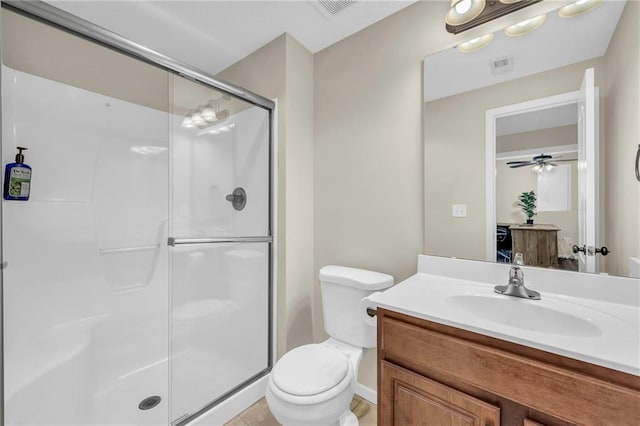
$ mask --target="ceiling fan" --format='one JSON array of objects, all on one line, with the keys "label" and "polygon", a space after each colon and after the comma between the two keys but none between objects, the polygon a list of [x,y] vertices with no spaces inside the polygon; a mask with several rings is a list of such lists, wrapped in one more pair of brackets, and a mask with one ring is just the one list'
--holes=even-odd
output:
[{"label": "ceiling fan", "polygon": [[553,167],[558,166],[557,162],[564,162],[577,161],[577,159],[561,159],[561,156],[554,156],[542,153],[542,154],[534,156],[531,160],[525,161],[512,161],[505,163],[511,168],[516,168],[528,166],[533,166],[532,171],[538,172],[542,172],[543,170],[550,171]]}]

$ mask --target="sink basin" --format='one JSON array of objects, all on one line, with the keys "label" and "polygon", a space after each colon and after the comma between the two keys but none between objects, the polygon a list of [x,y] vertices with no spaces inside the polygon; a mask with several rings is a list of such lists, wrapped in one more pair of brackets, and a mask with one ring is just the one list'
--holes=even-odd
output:
[{"label": "sink basin", "polygon": [[[451,307],[462,310],[466,313],[491,322],[532,331],[566,336],[583,337],[596,337],[601,335],[602,331],[599,327],[592,323],[587,309],[567,305],[565,310],[561,303],[551,303],[554,307],[547,306],[539,301],[533,301],[506,296],[489,296],[464,294],[450,296],[445,299],[445,303]],[[575,311],[570,314],[566,311]]]}]

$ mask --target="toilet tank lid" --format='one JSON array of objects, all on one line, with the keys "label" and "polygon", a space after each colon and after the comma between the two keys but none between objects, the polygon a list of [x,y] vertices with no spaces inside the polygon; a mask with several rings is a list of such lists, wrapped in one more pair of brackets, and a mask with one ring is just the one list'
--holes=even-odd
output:
[{"label": "toilet tank lid", "polygon": [[321,282],[329,282],[366,290],[378,290],[387,288],[393,285],[393,277],[387,274],[366,270],[348,267],[332,265],[328,265],[320,269],[319,276]]}]

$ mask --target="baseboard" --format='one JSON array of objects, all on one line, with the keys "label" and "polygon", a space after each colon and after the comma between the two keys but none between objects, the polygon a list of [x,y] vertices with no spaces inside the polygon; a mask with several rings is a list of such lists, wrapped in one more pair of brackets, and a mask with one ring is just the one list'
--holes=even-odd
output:
[{"label": "baseboard", "polygon": [[373,404],[377,404],[377,391],[360,383],[356,383],[355,389],[355,393],[364,399],[368,401]]}]

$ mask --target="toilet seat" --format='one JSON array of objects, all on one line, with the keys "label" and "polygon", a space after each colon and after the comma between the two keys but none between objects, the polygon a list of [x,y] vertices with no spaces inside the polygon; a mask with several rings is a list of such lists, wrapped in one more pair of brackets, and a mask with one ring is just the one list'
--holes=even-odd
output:
[{"label": "toilet seat", "polygon": [[346,356],[339,351],[319,344],[312,344],[299,347],[285,354],[276,364],[270,377],[271,389],[276,396],[289,403],[301,405],[311,405],[333,398],[350,386],[353,378],[353,371]]}]

